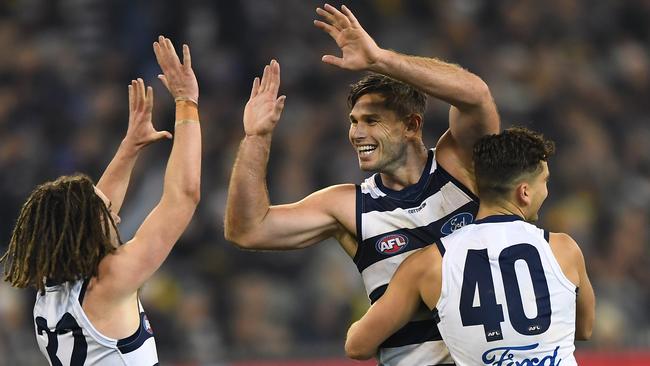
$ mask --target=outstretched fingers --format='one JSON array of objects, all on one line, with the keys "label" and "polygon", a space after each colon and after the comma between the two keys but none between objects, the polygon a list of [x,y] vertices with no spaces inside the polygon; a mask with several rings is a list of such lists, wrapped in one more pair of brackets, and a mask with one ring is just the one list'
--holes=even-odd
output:
[{"label": "outstretched fingers", "polygon": [[326,22],[327,23],[323,22],[323,23],[327,24],[334,28],[338,30],[340,30],[337,26],[336,18],[329,12],[319,7],[316,8],[316,13],[323,18]]},{"label": "outstretched fingers", "polygon": [[191,58],[189,46],[187,44],[183,44],[183,66],[188,69],[191,68]]},{"label": "outstretched fingers", "polygon": [[172,64],[176,66],[180,65],[180,61],[178,57],[174,47],[173,44],[169,38],[163,37],[164,38],[164,42],[167,52],[167,56]]},{"label": "outstretched fingers", "polygon": [[323,55],[321,59],[323,62],[328,64],[343,68],[343,62],[344,62],[343,58],[332,55]]},{"label": "outstretched fingers", "polygon": [[128,90],[128,94],[129,110],[130,112],[133,111],[134,105],[134,95],[133,88],[132,84],[129,84],[127,88]]},{"label": "outstretched fingers", "polygon": [[351,11],[346,5],[342,5],[341,9],[342,9],[343,14],[347,17],[353,27],[355,26],[359,26],[360,24],[357,19]]},{"label": "outstretched fingers", "polygon": [[275,107],[276,109],[276,113],[278,113],[278,115],[281,113],[284,107],[286,99],[286,97],[287,96],[283,95],[277,98]]},{"label": "outstretched fingers", "polygon": [[260,93],[264,93],[267,90],[269,82],[269,77],[270,79],[269,73],[270,69],[269,65],[266,65],[264,68],[260,86]]},{"label": "outstretched fingers", "polygon": [[146,100],[145,84],[142,78],[138,78],[137,81],[137,85],[138,95],[137,102],[136,107],[137,105],[138,110],[143,110],[145,106]]},{"label": "outstretched fingers", "polygon": [[252,89],[251,90],[251,94],[249,99],[253,99],[259,93],[260,85],[260,81],[259,77],[255,77],[253,81]]},{"label": "outstretched fingers", "polygon": [[[324,4],[324,8],[327,13],[329,13],[330,17],[334,19],[334,24],[337,28],[341,29],[346,28],[351,26],[351,23],[347,16],[337,9],[329,4]],[[325,17],[329,20],[331,18]]]},{"label": "outstretched fingers", "polygon": [[271,75],[270,86],[269,84],[270,91],[274,97],[276,96],[279,90],[280,82],[280,67],[279,63],[275,60],[272,60],[270,65],[271,69]]},{"label": "outstretched fingers", "polygon": [[146,109],[149,113],[153,109],[154,99],[153,87],[149,86],[146,88],[145,105]]},{"label": "outstretched fingers", "polygon": [[336,39],[337,36],[340,32],[340,30],[333,26],[325,22],[318,20],[314,20],[314,25],[319,28],[323,30],[327,33],[333,38]]}]

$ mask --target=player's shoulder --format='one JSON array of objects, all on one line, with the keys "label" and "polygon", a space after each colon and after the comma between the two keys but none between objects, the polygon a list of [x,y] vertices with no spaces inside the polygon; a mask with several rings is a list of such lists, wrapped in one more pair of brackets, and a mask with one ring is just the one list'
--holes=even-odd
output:
[{"label": "player's shoulder", "polygon": [[423,274],[436,269],[437,266],[441,264],[442,259],[442,255],[436,244],[434,244],[417,250],[402,262],[401,266],[409,268],[411,272],[414,272],[419,274]]},{"label": "player's shoulder", "polygon": [[549,235],[549,240],[551,243],[555,243],[556,245],[560,245],[564,247],[577,248],[579,249],[578,246],[577,242],[569,235],[565,233],[559,232],[550,232]]},{"label": "player's shoulder", "polygon": [[310,194],[301,201],[304,202],[317,202],[324,206],[339,204],[342,203],[339,201],[353,198],[356,193],[356,186],[353,184],[339,184],[326,187],[316,191]]},{"label": "player's shoulder", "polygon": [[567,257],[573,260],[577,260],[582,259],[582,252],[577,242],[569,235],[565,233],[557,232],[549,232],[549,243],[554,253]]},{"label": "player's shoulder", "polygon": [[355,195],[357,187],[355,184],[348,183],[346,184],[341,184],[329,186],[325,188],[319,190],[313,193],[311,196],[317,196],[323,198],[334,198],[343,197],[351,195]]}]

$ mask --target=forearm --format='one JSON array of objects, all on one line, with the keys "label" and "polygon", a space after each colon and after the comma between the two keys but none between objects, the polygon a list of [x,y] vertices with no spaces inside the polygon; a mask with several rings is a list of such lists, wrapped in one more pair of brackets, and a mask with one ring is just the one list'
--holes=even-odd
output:
[{"label": "forearm", "polygon": [[246,136],[241,142],[233,168],[229,185],[225,219],[225,235],[227,239],[239,243],[242,236],[252,231],[263,219],[269,210],[270,204],[269,196],[266,184],[266,175],[272,138],[270,134],[263,136]]},{"label": "forearm", "polygon": [[99,180],[97,186],[109,199],[111,203],[111,210],[116,214],[118,214],[122,205],[130,180],[131,174],[136,162],[139,153],[138,149],[127,141],[123,139],[115,155]]},{"label": "forearm", "polygon": [[492,102],[488,87],[481,78],[457,65],[449,63],[433,58],[404,55],[390,50],[381,50],[375,62],[371,65],[370,70],[394,78],[411,85],[436,98],[444,101],[462,110],[473,108]]},{"label": "forearm", "polygon": [[164,190],[163,197],[181,201],[178,203],[188,202],[192,204],[198,203],[200,196],[201,154],[201,133],[199,120],[198,107],[194,103],[187,101],[181,101],[176,103],[176,120],[174,142],[166,170],[164,180]]}]

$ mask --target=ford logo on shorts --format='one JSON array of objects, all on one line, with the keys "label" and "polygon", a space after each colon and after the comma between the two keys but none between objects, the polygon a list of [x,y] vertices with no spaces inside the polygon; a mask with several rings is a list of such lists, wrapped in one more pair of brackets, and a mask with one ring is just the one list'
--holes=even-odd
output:
[{"label": "ford logo on shorts", "polygon": [[380,253],[388,255],[394,254],[401,251],[408,243],[408,239],[405,235],[399,234],[392,234],[383,237],[376,242],[376,248]]},{"label": "ford logo on shorts", "polygon": [[441,233],[444,235],[448,235],[460,228],[464,226],[473,222],[474,218],[471,213],[464,212],[455,215],[445,222],[441,228]]}]

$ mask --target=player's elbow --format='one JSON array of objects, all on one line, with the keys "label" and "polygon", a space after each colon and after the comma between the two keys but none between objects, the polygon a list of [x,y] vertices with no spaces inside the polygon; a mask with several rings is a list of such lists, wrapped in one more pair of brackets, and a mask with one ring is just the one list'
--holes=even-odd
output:
[{"label": "player's elbow", "polygon": [[226,240],[230,242],[238,248],[244,250],[251,250],[258,249],[259,246],[257,242],[253,239],[251,235],[247,235],[247,233],[236,225],[229,223],[226,220],[224,227],[224,236]]},{"label": "player's elbow", "polygon": [[185,191],[185,196],[189,202],[195,206],[198,206],[199,202],[200,202],[201,198],[200,188],[197,186],[196,188],[192,188]]},{"label": "player's elbow", "polygon": [[346,341],[345,346],[345,352],[347,357],[356,360],[368,360],[374,356],[375,352],[372,348],[357,341],[353,338],[349,337]]},{"label": "player's elbow", "polygon": [[359,360],[368,360],[376,354],[377,349],[368,342],[369,337],[363,335],[363,332],[359,325],[359,321],[350,326],[346,337],[345,348],[346,356],[352,359]]},{"label": "player's elbow", "polygon": [[200,201],[201,197],[200,179],[190,182],[184,187],[183,192],[184,196],[192,203],[197,206]]},{"label": "player's elbow", "polygon": [[577,340],[584,341],[591,339],[593,328],[593,326],[584,326],[576,329],[575,339]]},{"label": "player's elbow", "polygon": [[197,180],[196,182],[186,182],[186,184],[179,185],[175,186],[171,185],[165,185],[164,190],[163,196],[179,205],[191,205],[196,207],[200,201],[201,197],[200,184]]},{"label": "player's elbow", "polygon": [[491,106],[494,102],[490,90],[488,86],[480,77],[476,76],[475,80],[472,86],[472,99],[471,104],[481,107],[486,107]]}]

